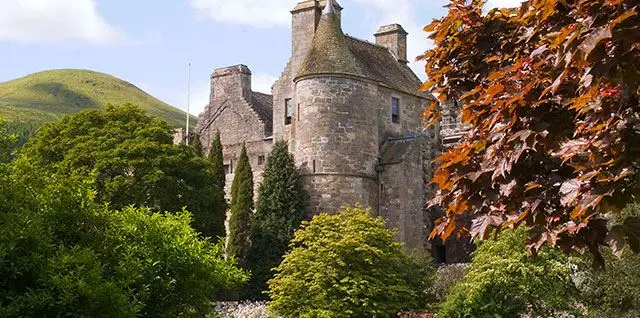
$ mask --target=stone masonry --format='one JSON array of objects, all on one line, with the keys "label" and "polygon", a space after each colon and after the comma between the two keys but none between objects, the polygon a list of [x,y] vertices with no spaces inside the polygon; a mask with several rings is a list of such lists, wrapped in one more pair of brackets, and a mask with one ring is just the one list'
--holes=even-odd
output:
[{"label": "stone masonry", "polygon": [[382,26],[375,35],[375,44],[345,35],[341,27],[341,7],[334,1],[309,0],[298,3],[292,11],[292,41],[291,56],[280,77],[272,87],[272,96],[251,91],[251,72],[246,65],[238,65],[217,69],[212,73],[210,102],[200,116],[196,130],[207,152],[212,138],[217,131],[221,132],[228,187],[232,180],[237,157],[243,144],[247,147],[257,189],[266,160],[275,140],[287,140],[300,172],[307,195],[307,213],[309,217],[322,212],[335,213],[343,206],[360,205],[371,209],[387,221],[388,226],[399,230],[397,239],[413,250],[443,254],[445,248],[447,257],[438,259],[454,262],[465,261],[467,251],[453,242],[432,246],[427,239],[438,211],[426,209],[426,200],[435,190],[429,181],[435,168],[433,160],[442,150],[443,142],[439,126],[426,129],[420,115],[426,103],[434,97],[419,91],[422,82],[407,66],[407,32],[398,24]]}]

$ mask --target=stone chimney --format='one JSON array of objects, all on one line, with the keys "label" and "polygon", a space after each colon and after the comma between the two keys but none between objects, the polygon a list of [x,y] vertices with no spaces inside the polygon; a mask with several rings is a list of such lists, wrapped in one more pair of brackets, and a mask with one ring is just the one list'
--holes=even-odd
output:
[{"label": "stone chimney", "polygon": [[251,72],[246,65],[236,65],[227,67],[216,69],[211,76],[211,94],[210,99],[212,104],[215,99],[232,98],[243,98],[250,101],[251,99]]},{"label": "stone chimney", "polygon": [[389,49],[399,62],[407,63],[407,32],[403,29],[401,25],[397,24],[391,24],[389,25],[381,26],[378,30],[374,35],[376,39],[376,44],[383,46]]},{"label": "stone chimney", "polygon": [[[291,61],[294,72],[295,73],[304,59],[311,44],[321,16],[323,8],[325,7],[326,1],[312,0],[306,0],[298,3],[295,8],[291,11],[292,17],[292,56]],[[333,2],[338,18],[340,18],[342,8],[333,0]]]}]

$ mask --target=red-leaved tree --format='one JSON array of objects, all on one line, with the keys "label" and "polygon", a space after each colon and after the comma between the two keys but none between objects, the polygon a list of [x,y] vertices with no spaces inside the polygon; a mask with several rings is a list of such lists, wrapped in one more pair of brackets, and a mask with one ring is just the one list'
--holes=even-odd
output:
[{"label": "red-leaved tree", "polygon": [[[422,88],[438,94],[440,101],[460,100],[462,121],[471,127],[458,145],[438,157],[439,166],[433,180],[440,188],[430,203],[443,207],[445,214],[430,235],[446,238],[453,234],[469,233],[474,237],[485,237],[491,228],[503,228],[525,224],[531,227],[530,246],[534,252],[544,244],[559,246],[565,250],[588,248],[595,256],[596,264],[602,264],[598,246],[609,244],[618,252],[627,242],[634,251],[640,250],[640,220],[629,218],[623,225],[609,227],[606,215],[618,213],[622,207],[640,196],[640,31],[639,0],[530,0],[513,9],[496,9],[484,14],[482,0],[451,0],[448,15],[424,27],[437,47],[418,58],[425,61],[428,80]],[[424,116],[431,124],[436,123],[441,115],[437,102],[425,108]],[[469,228],[460,220],[462,215],[473,215],[473,225]]]}]

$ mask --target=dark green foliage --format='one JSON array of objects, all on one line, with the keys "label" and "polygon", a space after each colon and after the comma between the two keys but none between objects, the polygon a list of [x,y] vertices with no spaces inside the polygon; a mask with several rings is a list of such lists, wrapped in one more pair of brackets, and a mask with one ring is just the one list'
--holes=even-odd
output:
[{"label": "dark green foliage", "polygon": [[254,204],[253,199],[254,194],[253,187],[253,176],[245,146],[243,145],[231,188],[231,200],[229,226],[227,249],[227,256],[236,258],[240,266],[246,268],[251,241],[251,236],[252,216]]},{"label": "dark green foliage", "polygon": [[[626,246],[619,259],[616,257],[609,248],[603,248],[603,255],[606,261],[606,267],[601,270],[589,269],[585,277],[585,281],[581,288],[584,301],[595,315],[606,317],[636,317],[640,309],[640,255],[634,253]],[[623,223],[626,218],[640,216],[640,203],[634,203],[627,206],[614,221],[614,225]]]},{"label": "dark green foliage", "polygon": [[215,136],[211,143],[211,148],[208,157],[211,163],[212,167],[214,184],[218,185],[219,187],[224,189],[226,181],[226,177],[224,165],[223,153],[223,149],[221,143],[220,135],[219,130]]},{"label": "dark green foliage", "polygon": [[167,214],[153,214],[147,209],[126,208],[117,212],[93,203],[91,182],[78,175],[58,175],[21,160],[9,167],[0,165],[0,274],[0,317],[130,317],[137,316],[152,317],[203,316],[210,313],[214,294],[223,290],[236,288],[248,278],[231,263],[223,260],[222,243],[214,244],[201,238],[189,225],[189,213]]},{"label": "dark green foliage", "polygon": [[465,278],[451,289],[441,307],[438,317],[456,318],[469,317],[517,317],[527,313],[534,317],[553,317],[554,311],[571,309],[577,295],[577,290],[571,277],[575,264],[580,263],[578,258],[573,258],[553,248],[542,248],[536,257],[528,256],[525,244],[527,229],[522,227],[516,230],[504,230],[498,236],[482,242],[474,253],[472,263],[467,267],[468,273]]},{"label": "dark green foliage", "polygon": [[219,131],[212,141],[210,152],[209,151],[208,160],[210,163],[211,178],[214,190],[211,199],[212,201],[216,202],[215,206],[217,210],[225,211],[225,213],[219,215],[220,219],[218,221],[221,233],[225,233],[224,222],[226,218],[226,213],[229,207],[228,203],[225,197],[226,175],[224,165],[222,148]]},{"label": "dark green foliage", "polygon": [[0,164],[5,163],[11,158],[11,151],[18,138],[16,134],[12,133],[6,122],[0,117]]},{"label": "dark green foliage", "polygon": [[121,209],[129,205],[146,206],[157,212],[168,211],[180,211],[185,206],[195,215],[194,227],[206,236],[222,236],[224,232],[224,216],[226,207],[213,199],[218,189],[214,187],[210,166],[207,160],[196,155],[191,147],[173,145],[172,129],[166,123],[148,116],[139,108],[125,103],[123,107],[107,106],[105,111],[91,110],[68,116],[60,121],[47,124],[39,129],[37,134],[27,143],[22,151],[25,160],[31,160],[38,165],[62,173],[77,173],[91,179],[96,193],[96,201],[107,203],[115,209]]},{"label": "dark green foliage", "polygon": [[295,165],[293,156],[289,153],[287,142],[279,139],[268,157],[266,166],[262,176],[263,180],[259,188],[259,194],[256,206],[256,210],[253,221],[252,242],[248,268],[251,272],[251,278],[247,287],[247,297],[261,299],[265,297],[263,293],[267,288],[267,281],[273,277],[271,269],[277,267],[281,261],[295,232],[304,218],[304,192]]},{"label": "dark green foliage", "polygon": [[192,141],[191,142],[191,146],[194,150],[197,155],[199,156],[203,156],[204,154],[203,146],[201,142],[200,137],[199,135],[194,135],[194,137]]},{"label": "dark green foliage", "polygon": [[405,253],[401,244],[394,240],[395,231],[386,229],[381,217],[372,218],[369,210],[354,208],[344,210],[335,215],[321,214],[316,216],[309,222],[303,222],[302,228],[296,232],[291,244],[291,249],[277,269],[276,275],[269,283],[270,309],[283,317],[393,317],[400,311],[423,309],[426,304],[427,290],[433,278],[433,272],[431,262],[420,260]]}]

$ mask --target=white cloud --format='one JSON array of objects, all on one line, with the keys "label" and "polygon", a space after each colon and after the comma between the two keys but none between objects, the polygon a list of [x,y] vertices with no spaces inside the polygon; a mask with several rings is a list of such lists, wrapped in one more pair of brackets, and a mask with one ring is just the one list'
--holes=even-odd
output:
[{"label": "white cloud", "polygon": [[286,26],[290,25],[290,15],[289,11],[296,5],[297,0],[231,0],[190,0],[190,5],[203,17],[220,22],[240,24],[266,28],[276,26]]},{"label": "white cloud", "polygon": [[108,24],[98,12],[95,0],[2,0],[0,14],[0,40],[20,42],[77,42],[93,44],[109,44],[124,41],[124,36],[117,30]]},{"label": "white cloud", "polygon": [[490,0],[486,3],[485,7],[488,9],[497,8],[516,7],[520,7],[521,3],[525,0]]}]

